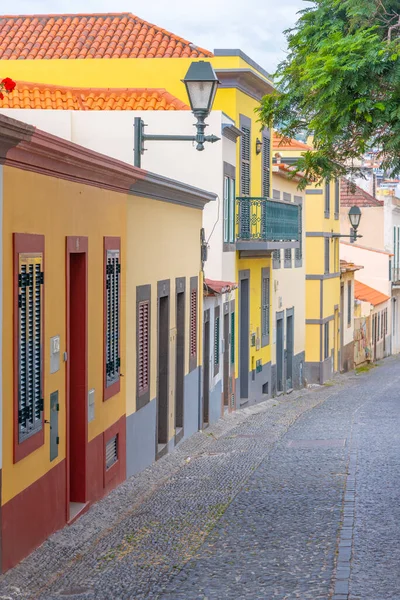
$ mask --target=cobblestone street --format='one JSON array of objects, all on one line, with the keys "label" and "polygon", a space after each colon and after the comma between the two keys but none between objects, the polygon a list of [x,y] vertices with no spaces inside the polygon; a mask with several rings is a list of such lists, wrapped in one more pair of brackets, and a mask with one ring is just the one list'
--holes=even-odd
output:
[{"label": "cobblestone street", "polygon": [[327,385],[290,394],[232,414],[184,442],[173,452],[139,475],[127,481],[73,524],[54,535],[17,567],[0,578],[0,598],[49,600],[67,598],[106,600],[157,598],[161,600],[288,599],[313,600],[400,600],[400,513],[399,492],[400,470],[400,359],[391,357],[367,373],[342,375]]}]

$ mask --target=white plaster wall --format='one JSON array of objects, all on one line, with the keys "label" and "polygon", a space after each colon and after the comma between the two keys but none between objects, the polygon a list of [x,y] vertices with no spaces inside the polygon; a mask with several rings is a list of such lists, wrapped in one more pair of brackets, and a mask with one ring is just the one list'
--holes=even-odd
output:
[{"label": "white plaster wall", "polygon": [[[284,269],[284,250],[281,251],[281,269],[273,269],[271,260],[271,287],[272,309],[272,329],[274,329],[275,319],[276,312],[294,307],[294,353],[295,355],[305,350],[305,268],[306,258],[305,229],[306,207],[304,193],[297,190],[297,184],[273,173],[273,189],[281,191],[281,200],[283,197],[283,192],[291,193],[292,202],[295,195],[303,197],[303,208],[302,212],[303,222],[303,254],[302,267],[294,268],[295,260],[295,251],[292,249],[292,267]],[[272,363],[276,364],[276,342],[275,335],[273,335],[272,354]],[[285,320],[284,338],[286,344],[286,322]]]},{"label": "white plaster wall", "polygon": [[[209,245],[209,257],[205,267],[205,277],[213,279],[235,281],[235,253],[222,253],[223,227],[223,161],[236,165],[236,143],[221,137],[222,123],[229,120],[221,111],[213,111],[207,119],[208,127],[205,132],[222,138],[218,143],[206,144],[204,152],[197,151],[193,142],[166,142],[152,141],[145,144],[146,151],[142,157],[142,168],[217,194],[220,200],[207,204],[203,212],[203,225]],[[195,119],[190,111],[78,111],[2,109],[1,113],[34,125],[48,132],[133,165],[134,130],[133,129],[134,117],[141,117],[147,125],[145,133],[195,135]]]},{"label": "white plaster wall", "polygon": [[362,248],[354,244],[346,244],[340,243],[340,258],[364,267],[355,273],[355,279],[391,297],[391,283],[389,280],[389,261],[390,257],[388,253],[375,251]]},{"label": "white plaster wall", "polygon": [[[378,249],[385,250],[385,236],[384,213],[384,207],[362,207],[361,209],[362,213],[358,233],[364,237],[359,241],[362,245]],[[344,235],[350,235],[350,228],[351,228],[348,216],[349,207],[340,207],[340,232]]]},{"label": "white plaster wall", "polygon": [[[350,343],[354,341],[354,273],[344,273],[341,278],[344,284],[343,297],[344,306],[343,308],[344,312],[343,319],[343,345],[345,346]],[[349,294],[348,285],[349,280],[351,283],[351,315],[350,326],[348,323],[348,292]]]}]

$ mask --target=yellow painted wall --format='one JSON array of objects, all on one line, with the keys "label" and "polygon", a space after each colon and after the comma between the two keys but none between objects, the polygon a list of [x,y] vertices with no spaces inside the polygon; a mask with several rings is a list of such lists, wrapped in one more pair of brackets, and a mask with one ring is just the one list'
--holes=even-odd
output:
[{"label": "yellow painted wall", "polygon": [[[65,458],[66,449],[65,364],[61,359],[59,372],[50,375],[50,337],[61,335],[61,357],[66,348],[66,235],[85,236],[89,237],[88,273],[88,389],[95,388],[95,419],[88,424],[88,440],[92,439],[115,422],[125,413],[125,380],[121,377],[121,392],[103,403],[103,322],[104,247],[103,236],[121,236],[121,260],[122,268],[121,291],[121,348],[125,347],[125,258],[126,196],[121,194],[9,167],[4,167],[3,228],[3,471],[2,504],[26,488]],[[59,389],[59,431],[60,441],[58,458],[50,463],[49,439],[50,433],[49,425],[44,424],[45,440],[44,445],[17,463],[13,464],[13,249],[12,236],[13,232],[41,234],[45,236],[45,276],[44,295],[45,299],[44,350],[44,418],[50,420],[49,394]],[[125,374],[125,353],[121,351],[121,372]]]},{"label": "yellow painted wall", "polygon": [[[126,358],[129,368],[126,377],[127,416],[136,411],[136,286],[151,285],[151,351],[150,400],[157,396],[157,281],[170,279],[170,329],[176,328],[175,277],[186,277],[186,305],[185,376],[189,369],[189,329],[190,277],[199,277],[198,306],[198,342],[200,342],[202,321],[199,317],[202,313],[202,280],[199,276],[201,267],[200,260],[200,230],[202,226],[202,211],[169,203],[128,196],[127,221],[128,234],[127,243],[127,342]],[[174,436],[174,402],[169,402],[170,438]],[[198,343],[198,364],[201,365],[201,343]]]},{"label": "yellow painted wall", "polygon": [[[186,89],[182,81],[193,61],[193,58],[115,59],[103,59],[84,60],[30,60],[10,61],[0,60],[0,72],[5,73],[17,81],[29,81],[79,87],[162,88],[166,89],[173,95],[188,103]],[[239,57],[222,56],[203,59],[211,62],[214,68],[229,69],[245,68],[258,72],[253,66]],[[231,90],[220,89],[217,94],[213,109],[226,111],[226,93]],[[233,113],[227,113],[233,118]]]},{"label": "yellow painted wall", "polygon": [[319,362],[320,358],[320,325],[312,324],[314,325],[306,325],[306,360],[309,362]]},{"label": "yellow painted wall", "polygon": [[[270,272],[271,276],[270,281],[270,296],[271,298],[272,280],[272,267],[270,258],[244,258],[237,260],[238,270],[250,270],[250,279],[249,284],[250,294],[250,321],[249,344],[250,348],[249,361],[249,372],[256,369],[256,361],[261,359],[263,365],[267,364],[271,360],[272,326],[272,310],[270,310],[270,345],[264,347],[257,350],[256,346],[250,346],[250,340],[251,334],[255,333],[257,338],[261,339],[261,296],[262,268],[271,268]],[[239,323],[239,310],[236,310],[236,325],[237,339],[238,341]],[[236,345],[236,364],[239,364],[239,360],[238,343]]]}]

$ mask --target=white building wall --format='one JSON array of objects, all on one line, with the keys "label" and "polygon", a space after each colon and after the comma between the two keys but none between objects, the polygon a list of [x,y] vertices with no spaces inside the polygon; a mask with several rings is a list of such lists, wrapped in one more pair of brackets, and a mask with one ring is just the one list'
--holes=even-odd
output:
[{"label": "white building wall", "polygon": [[[223,252],[223,161],[236,165],[236,143],[222,137],[222,124],[230,120],[220,111],[213,111],[207,119],[208,126],[206,133],[216,135],[223,139],[213,144],[207,143],[203,152],[196,151],[195,143],[183,142],[149,141],[145,143],[146,150],[142,158],[142,168],[214,193],[218,194],[218,200],[207,205],[203,212],[203,224],[209,245],[209,254],[205,269],[206,278],[235,281],[235,252]],[[131,164],[134,162],[134,131],[133,127],[134,117],[141,117],[147,125],[144,133],[191,135],[195,135],[195,119],[191,111],[79,111],[0,109],[1,113],[36,126],[43,130],[91,149]]]},{"label": "white building wall", "polygon": [[365,267],[355,273],[355,279],[377,290],[390,297],[391,297],[391,283],[389,280],[389,266],[390,254],[383,251],[377,251],[361,247],[355,244],[343,243],[340,244],[340,258],[352,263]]},{"label": "white building wall", "polygon": [[[343,319],[343,345],[345,346],[350,343],[354,341],[354,274],[351,272],[347,273],[342,273],[341,279],[344,285],[343,294],[343,308],[344,312]],[[350,321],[348,317],[348,312],[349,306],[350,308]],[[351,282],[351,291],[349,288],[348,283]],[[349,291],[350,291],[350,306],[349,305]]]}]

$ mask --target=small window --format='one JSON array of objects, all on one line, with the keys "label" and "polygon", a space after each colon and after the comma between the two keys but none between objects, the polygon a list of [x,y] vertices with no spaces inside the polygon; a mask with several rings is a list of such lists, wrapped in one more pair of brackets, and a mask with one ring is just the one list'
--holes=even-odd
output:
[{"label": "small window", "polygon": [[281,256],[280,250],[274,250],[272,254],[273,262],[273,268],[275,269],[279,269],[281,265],[281,261],[280,254]]},{"label": "small window", "polygon": [[120,386],[120,281],[120,275],[121,271],[120,258],[120,238],[105,238],[105,309],[106,313],[105,318],[106,323],[105,330],[105,382],[104,399],[107,399],[119,392]]},{"label": "small window", "polygon": [[325,218],[329,218],[330,216],[330,182],[328,181],[326,181],[325,186]]},{"label": "small window", "polygon": [[197,277],[191,277],[190,282],[190,309],[189,338],[189,371],[194,370],[197,366],[197,314],[198,298],[197,300],[198,288]]},{"label": "small window", "polygon": [[351,326],[352,320],[352,285],[351,281],[348,281],[347,292],[348,298],[348,309],[347,311],[348,315],[347,322],[348,326]]},{"label": "small window", "polygon": [[326,322],[324,326],[324,357],[326,360],[329,356],[329,322]]},{"label": "small window", "polygon": [[20,253],[19,257],[18,274],[18,419],[19,444],[42,429],[43,401],[43,368],[42,361],[43,339],[43,285],[44,281],[43,264],[43,254]]},{"label": "small window", "polygon": [[284,250],[284,268],[291,268],[292,266],[292,252],[290,248]]},{"label": "small window", "polygon": [[324,258],[325,260],[324,271],[327,275],[330,271],[330,241],[329,237],[324,239],[325,247],[325,254]]},{"label": "small window", "polygon": [[261,302],[261,318],[262,340],[262,347],[269,345],[270,327],[270,272],[269,268],[262,268],[262,279]]},{"label": "small window", "polygon": [[118,460],[118,435],[115,435],[107,441],[105,450],[106,470],[109,470]]},{"label": "small window", "polygon": [[214,327],[214,377],[219,373],[220,353],[220,306],[216,307],[215,306]]}]

